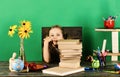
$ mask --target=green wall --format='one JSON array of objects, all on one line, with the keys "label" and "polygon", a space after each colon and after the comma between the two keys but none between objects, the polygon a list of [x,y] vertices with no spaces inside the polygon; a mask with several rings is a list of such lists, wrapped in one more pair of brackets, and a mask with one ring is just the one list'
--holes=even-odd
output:
[{"label": "green wall", "polygon": [[[93,49],[97,49],[98,46],[102,47],[102,43],[104,38],[107,39],[107,49],[110,49],[111,51],[111,33],[107,32],[106,33],[102,32],[95,32],[94,28],[103,27],[103,21],[102,17],[104,17],[106,18],[111,15],[113,16],[118,15],[120,14],[120,0],[0,0],[0,61],[8,61],[11,56],[13,52],[15,52],[19,53],[19,38],[16,36],[12,38],[10,38],[7,34],[9,27],[10,26],[14,24],[19,24],[19,21],[24,20],[28,20],[32,22],[32,28],[34,32],[29,39],[25,40],[24,43],[26,57],[27,61],[40,61],[42,60],[42,56],[41,37],[42,36],[41,32],[41,28],[44,26],[51,27],[49,26],[57,24],[59,25],[67,27],[68,26],[82,26],[83,30],[83,50],[84,56],[91,54]],[[116,19],[116,23],[115,27],[119,27],[120,22],[120,16]]]}]

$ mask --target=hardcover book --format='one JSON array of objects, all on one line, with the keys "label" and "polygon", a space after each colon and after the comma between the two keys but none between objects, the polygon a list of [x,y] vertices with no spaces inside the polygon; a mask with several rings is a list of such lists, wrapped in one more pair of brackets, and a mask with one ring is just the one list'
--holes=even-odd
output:
[{"label": "hardcover book", "polygon": [[83,51],[80,49],[71,49],[73,50],[69,49],[65,49],[67,50],[60,50],[61,53],[74,53],[78,52],[81,53]]},{"label": "hardcover book", "polygon": [[66,44],[61,44],[59,45],[58,43],[58,47],[60,50],[64,50],[67,49],[65,50],[69,49],[67,50],[74,49],[82,49],[82,43],[78,44],[73,44],[75,45],[71,44],[65,45]]},{"label": "hardcover book", "polygon": [[80,43],[80,39],[69,39],[65,40],[59,40],[58,43],[59,45],[64,44],[69,44],[67,45],[72,44],[74,45],[75,44],[79,44]]},{"label": "hardcover book", "polygon": [[75,73],[79,72],[84,71],[84,67],[74,68],[65,68],[57,66],[58,67],[54,67],[42,70],[43,73],[55,75],[63,76]]},{"label": "hardcover book", "polygon": [[70,60],[66,61],[61,61],[59,64],[60,67],[73,68],[79,68],[80,66],[80,60],[73,61],[75,60],[71,61],[73,60],[69,61]]}]

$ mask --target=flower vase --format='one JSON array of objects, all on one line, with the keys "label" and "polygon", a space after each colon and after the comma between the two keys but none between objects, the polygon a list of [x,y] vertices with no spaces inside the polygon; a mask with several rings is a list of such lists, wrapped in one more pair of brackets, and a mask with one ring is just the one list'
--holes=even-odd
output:
[{"label": "flower vase", "polygon": [[20,57],[22,61],[23,59],[23,62],[25,62],[25,58],[24,47],[24,39],[20,38]]}]

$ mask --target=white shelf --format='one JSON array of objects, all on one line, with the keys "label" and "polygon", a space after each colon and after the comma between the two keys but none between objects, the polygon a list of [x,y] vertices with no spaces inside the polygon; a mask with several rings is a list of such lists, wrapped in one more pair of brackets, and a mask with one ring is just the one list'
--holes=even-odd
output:
[{"label": "white shelf", "polygon": [[120,32],[120,29],[104,29],[100,28],[102,29],[95,29],[95,31],[107,31],[116,32]]},{"label": "white shelf", "polygon": [[113,29],[109,29],[99,28],[100,29],[95,29],[95,31],[107,32],[111,32],[112,40],[112,53],[107,54],[112,56],[112,61],[118,61],[118,56],[120,55],[119,50],[119,42],[118,37],[119,39],[118,34],[119,36],[118,32],[120,32],[120,28]]},{"label": "white shelf", "polygon": [[[120,53],[108,53],[107,56],[120,56]],[[96,54],[93,54],[93,56],[96,56]]]},{"label": "white shelf", "polygon": [[120,53],[109,53],[106,55],[111,56],[120,56]]}]

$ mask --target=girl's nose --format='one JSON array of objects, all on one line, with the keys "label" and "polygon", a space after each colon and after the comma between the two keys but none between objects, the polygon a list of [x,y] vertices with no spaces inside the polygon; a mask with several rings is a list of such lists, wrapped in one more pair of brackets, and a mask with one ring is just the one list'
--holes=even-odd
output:
[{"label": "girl's nose", "polygon": [[53,38],[56,39],[58,37],[54,36]]}]

